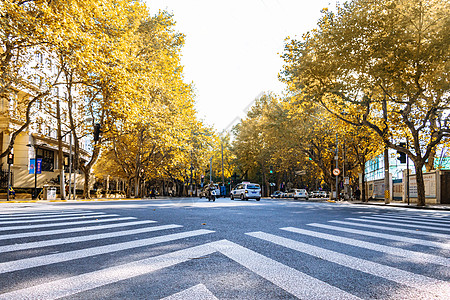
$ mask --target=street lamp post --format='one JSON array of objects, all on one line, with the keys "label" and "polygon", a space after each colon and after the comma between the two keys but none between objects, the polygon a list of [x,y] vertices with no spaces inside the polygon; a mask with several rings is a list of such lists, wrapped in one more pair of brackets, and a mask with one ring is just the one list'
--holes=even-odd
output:
[{"label": "street lamp post", "polygon": [[35,148],[34,149],[34,192],[33,199],[36,199],[38,195],[37,192],[37,162],[38,158],[37,155],[37,151],[38,147],[46,146],[48,145],[44,143],[42,144],[38,144],[34,143],[32,144],[27,144],[26,146]]}]

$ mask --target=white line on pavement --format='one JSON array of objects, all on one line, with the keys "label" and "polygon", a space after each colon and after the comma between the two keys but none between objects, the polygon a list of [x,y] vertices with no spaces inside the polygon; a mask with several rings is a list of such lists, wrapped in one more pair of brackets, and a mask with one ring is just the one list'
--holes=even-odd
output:
[{"label": "white line on pavement", "polygon": [[6,218],[0,217],[0,221],[17,220],[21,220],[17,222],[24,222],[28,220],[39,219],[45,219],[58,217],[77,216],[83,216],[106,214],[102,212],[90,212],[88,213],[76,213],[58,214],[54,214],[50,215],[46,214],[45,215],[25,216],[27,217],[21,216],[10,217]]},{"label": "white line on pavement", "polygon": [[422,290],[444,299],[444,295],[450,295],[450,287],[447,282],[406,271],[395,268],[370,261],[332,251],[286,238],[262,232],[246,233],[251,236],[307,254],[322,259],[356,270],[383,278],[395,282],[414,288]]},{"label": "white line on pavement", "polygon": [[368,216],[363,216],[363,218],[379,219],[397,221],[398,221],[421,224],[439,226],[445,226],[450,227],[450,221],[445,221],[437,219],[425,219],[421,218],[403,217],[397,216],[377,215],[372,215],[374,216],[366,217]]},{"label": "white line on pavement", "polygon": [[7,212],[0,213],[0,219],[4,217],[4,216],[9,217],[23,217],[32,216],[51,215],[65,214],[78,213],[90,213],[94,211],[92,211],[91,211],[69,210],[71,211],[36,211],[32,213],[17,213],[15,212],[11,213]]},{"label": "white line on pavement", "polygon": [[400,256],[406,258],[410,261],[413,261],[417,263],[432,263],[450,267],[450,259],[448,258],[438,256],[419,252],[402,249],[400,248],[387,246],[353,239],[322,233],[315,231],[311,231],[293,227],[280,228],[280,229],[296,233],[310,236],[328,240],[349,245],[367,249],[385,253],[392,255]]},{"label": "white line on pavement", "polygon": [[[450,230],[450,225],[436,223],[434,222],[425,222],[413,220],[399,219],[380,217],[374,217],[364,216],[361,218],[366,219],[371,219],[369,220],[362,220],[364,221],[371,222],[371,220],[378,220],[378,222],[388,224],[400,224],[401,226],[412,227],[418,227],[427,229],[442,230],[446,231]],[[395,222],[384,222],[387,220],[393,221]],[[432,226],[421,226],[423,225],[434,225]],[[406,223],[412,223],[410,224],[404,224]],[[443,227],[448,227],[446,228],[441,228]],[[402,223],[397,223],[397,222],[401,222]],[[347,219],[351,219],[353,218],[349,218]],[[417,224],[419,225],[414,225]]]},{"label": "white line on pavement", "polygon": [[201,230],[197,230],[172,234],[133,241],[88,248],[77,250],[29,258],[7,262],[0,263],[0,274],[41,266],[73,260],[82,258],[125,250],[135,248],[147,246],[185,238],[212,233],[215,231],[205,230]]},{"label": "white line on pavement", "polygon": [[79,221],[73,222],[51,223],[47,224],[31,225],[16,226],[6,227],[0,228],[0,231],[17,230],[26,230],[39,228],[54,227],[72,225],[77,225],[95,223],[108,222],[112,222],[120,220],[134,220],[137,218],[133,217],[122,217],[120,218],[103,219],[97,220]]},{"label": "white line on pavement", "polygon": [[160,300],[182,300],[189,299],[208,300],[218,300],[218,298],[213,295],[206,287],[206,286],[202,284],[197,285],[190,288],[162,299]]},{"label": "white line on pavement", "polygon": [[[421,239],[411,238],[400,236],[387,234],[361,230],[342,227],[337,226],[333,225],[329,225],[316,223],[311,223],[307,226],[312,226],[326,229],[344,232],[380,238],[402,242],[421,245],[434,247],[444,249],[450,249],[450,245],[448,244],[438,242],[422,240]],[[359,224],[354,224],[350,222],[341,222],[341,224],[348,225],[361,225]]]},{"label": "white line on pavement", "polygon": [[318,299],[360,299],[351,294],[331,285],[278,262],[246,248],[232,242],[225,240],[215,242],[208,243],[209,245],[226,256],[273,283],[288,292],[301,299],[315,300]]},{"label": "white line on pavement", "polygon": [[[389,231],[400,232],[418,235],[422,235],[432,237],[436,237],[448,239],[450,237],[449,235],[431,232],[419,230],[411,230],[394,227],[379,226],[373,225],[365,224],[350,222],[333,220],[328,222],[335,223],[349,225],[363,227],[383,230],[389,232]],[[396,224],[397,226],[400,224]]]},{"label": "white line on pavement", "polygon": [[56,299],[69,296],[78,293],[134,277],[146,274],[181,263],[213,253],[215,250],[206,245],[202,245],[193,247],[133,262],[84,274],[50,282],[11,292],[0,294],[0,299],[4,300],[21,299]]},{"label": "white line on pavement", "polygon": [[84,215],[73,217],[65,217],[50,219],[24,220],[8,221],[4,222],[0,222],[0,225],[12,224],[37,223],[47,222],[62,221],[74,220],[83,219],[102,218],[107,217],[116,217],[120,215],[114,214],[108,214],[110,215],[104,214],[93,214],[91,215]]},{"label": "white line on pavement", "polygon": [[35,242],[28,243],[16,244],[4,246],[0,246],[0,253],[7,252],[44,247],[73,243],[88,241],[103,239],[108,238],[115,238],[115,237],[131,235],[144,233],[162,230],[168,229],[179,228],[183,226],[172,224],[170,225],[165,225],[152,227],[148,227],[131,230],[127,230],[107,233],[84,236],[73,237],[69,238],[65,238]]},{"label": "white line on pavement", "polygon": [[[0,240],[7,240],[11,239],[32,237],[53,235],[80,232],[99,230],[121,227],[140,225],[148,224],[152,223],[156,223],[156,221],[148,220],[140,221],[118,223],[103,225],[92,226],[84,227],[80,227],[61,229],[56,230],[40,231],[29,232],[12,234],[0,235]],[[129,220],[129,216],[124,218],[116,218],[115,221]]]}]

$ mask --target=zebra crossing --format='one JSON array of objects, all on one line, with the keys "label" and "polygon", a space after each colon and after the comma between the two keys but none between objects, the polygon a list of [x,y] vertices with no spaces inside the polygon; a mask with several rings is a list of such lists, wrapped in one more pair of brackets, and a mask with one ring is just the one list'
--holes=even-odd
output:
[{"label": "zebra crossing", "polygon": [[[67,210],[56,212],[52,211],[0,214],[0,252],[4,258],[0,260],[0,282],[5,283],[13,274],[48,266],[56,266],[68,262],[96,259],[125,250],[150,249],[158,245],[178,244],[196,237],[210,236],[203,242],[190,242],[184,247],[170,248],[165,252],[154,255],[63,276],[45,282],[45,277],[37,282],[0,285],[0,299],[56,299],[72,296],[141,276],[181,266],[186,263],[205,258],[212,260],[211,255],[217,254],[229,260],[227,267],[240,266],[257,276],[258,280],[269,282],[295,298],[304,299],[366,299],[375,297],[367,295],[364,286],[352,286],[339,282],[338,270],[346,269],[369,278],[377,278],[396,287],[397,292],[378,296],[382,298],[425,299],[450,299],[450,220],[446,215],[392,212],[379,214],[373,214],[324,222],[276,228],[270,232],[250,231],[243,235],[252,242],[244,244],[237,238],[214,238],[216,231],[204,229],[185,230],[181,224],[162,224],[158,221],[144,220],[104,212]],[[207,282],[198,282],[192,286],[164,295],[163,300],[190,299],[221,299],[225,292],[215,285],[211,287]],[[328,265],[327,272],[336,272],[336,281],[320,278],[308,270],[318,263]],[[290,257],[282,258],[260,249],[285,248]],[[402,264],[412,264],[436,270],[435,274],[424,273],[408,268]],[[366,252],[379,254],[384,259],[367,257]],[[400,262],[398,266],[386,261]],[[32,250],[33,255],[22,255]],[[299,261],[302,256],[304,267]],[[355,254],[358,248],[361,255]]]}]

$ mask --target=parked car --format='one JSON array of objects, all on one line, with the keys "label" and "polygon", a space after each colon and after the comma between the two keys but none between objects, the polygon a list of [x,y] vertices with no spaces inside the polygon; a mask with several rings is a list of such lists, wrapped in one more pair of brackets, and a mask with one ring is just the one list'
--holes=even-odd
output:
[{"label": "parked car", "polygon": [[320,198],[321,196],[321,192],[319,191],[314,191],[312,192],[308,195],[312,198]]},{"label": "parked car", "polygon": [[259,185],[259,184],[247,182],[243,182],[239,184],[230,192],[230,197],[232,201],[236,198],[240,198],[241,200],[256,199],[256,201],[260,201],[261,197],[261,189]]},{"label": "parked car", "polygon": [[310,199],[309,198],[309,196],[306,190],[304,189],[292,189],[287,193],[287,197],[289,198],[293,198],[296,200],[300,198],[304,198],[306,200]]},{"label": "parked car", "polygon": [[282,196],[284,193],[280,191],[276,191],[270,195],[272,199],[273,198],[282,198]]},{"label": "parked car", "polygon": [[320,198],[328,198],[329,197],[329,193],[326,191],[320,191]]}]

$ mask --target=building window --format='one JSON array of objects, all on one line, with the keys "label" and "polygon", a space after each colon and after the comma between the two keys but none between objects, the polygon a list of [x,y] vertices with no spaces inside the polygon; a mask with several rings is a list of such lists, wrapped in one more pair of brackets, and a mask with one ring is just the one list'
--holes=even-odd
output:
[{"label": "building window", "polygon": [[37,158],[42,158],[42,171],[53,171],[54,169],[54,151],[45,149],[38,148],[37,151]]}]

